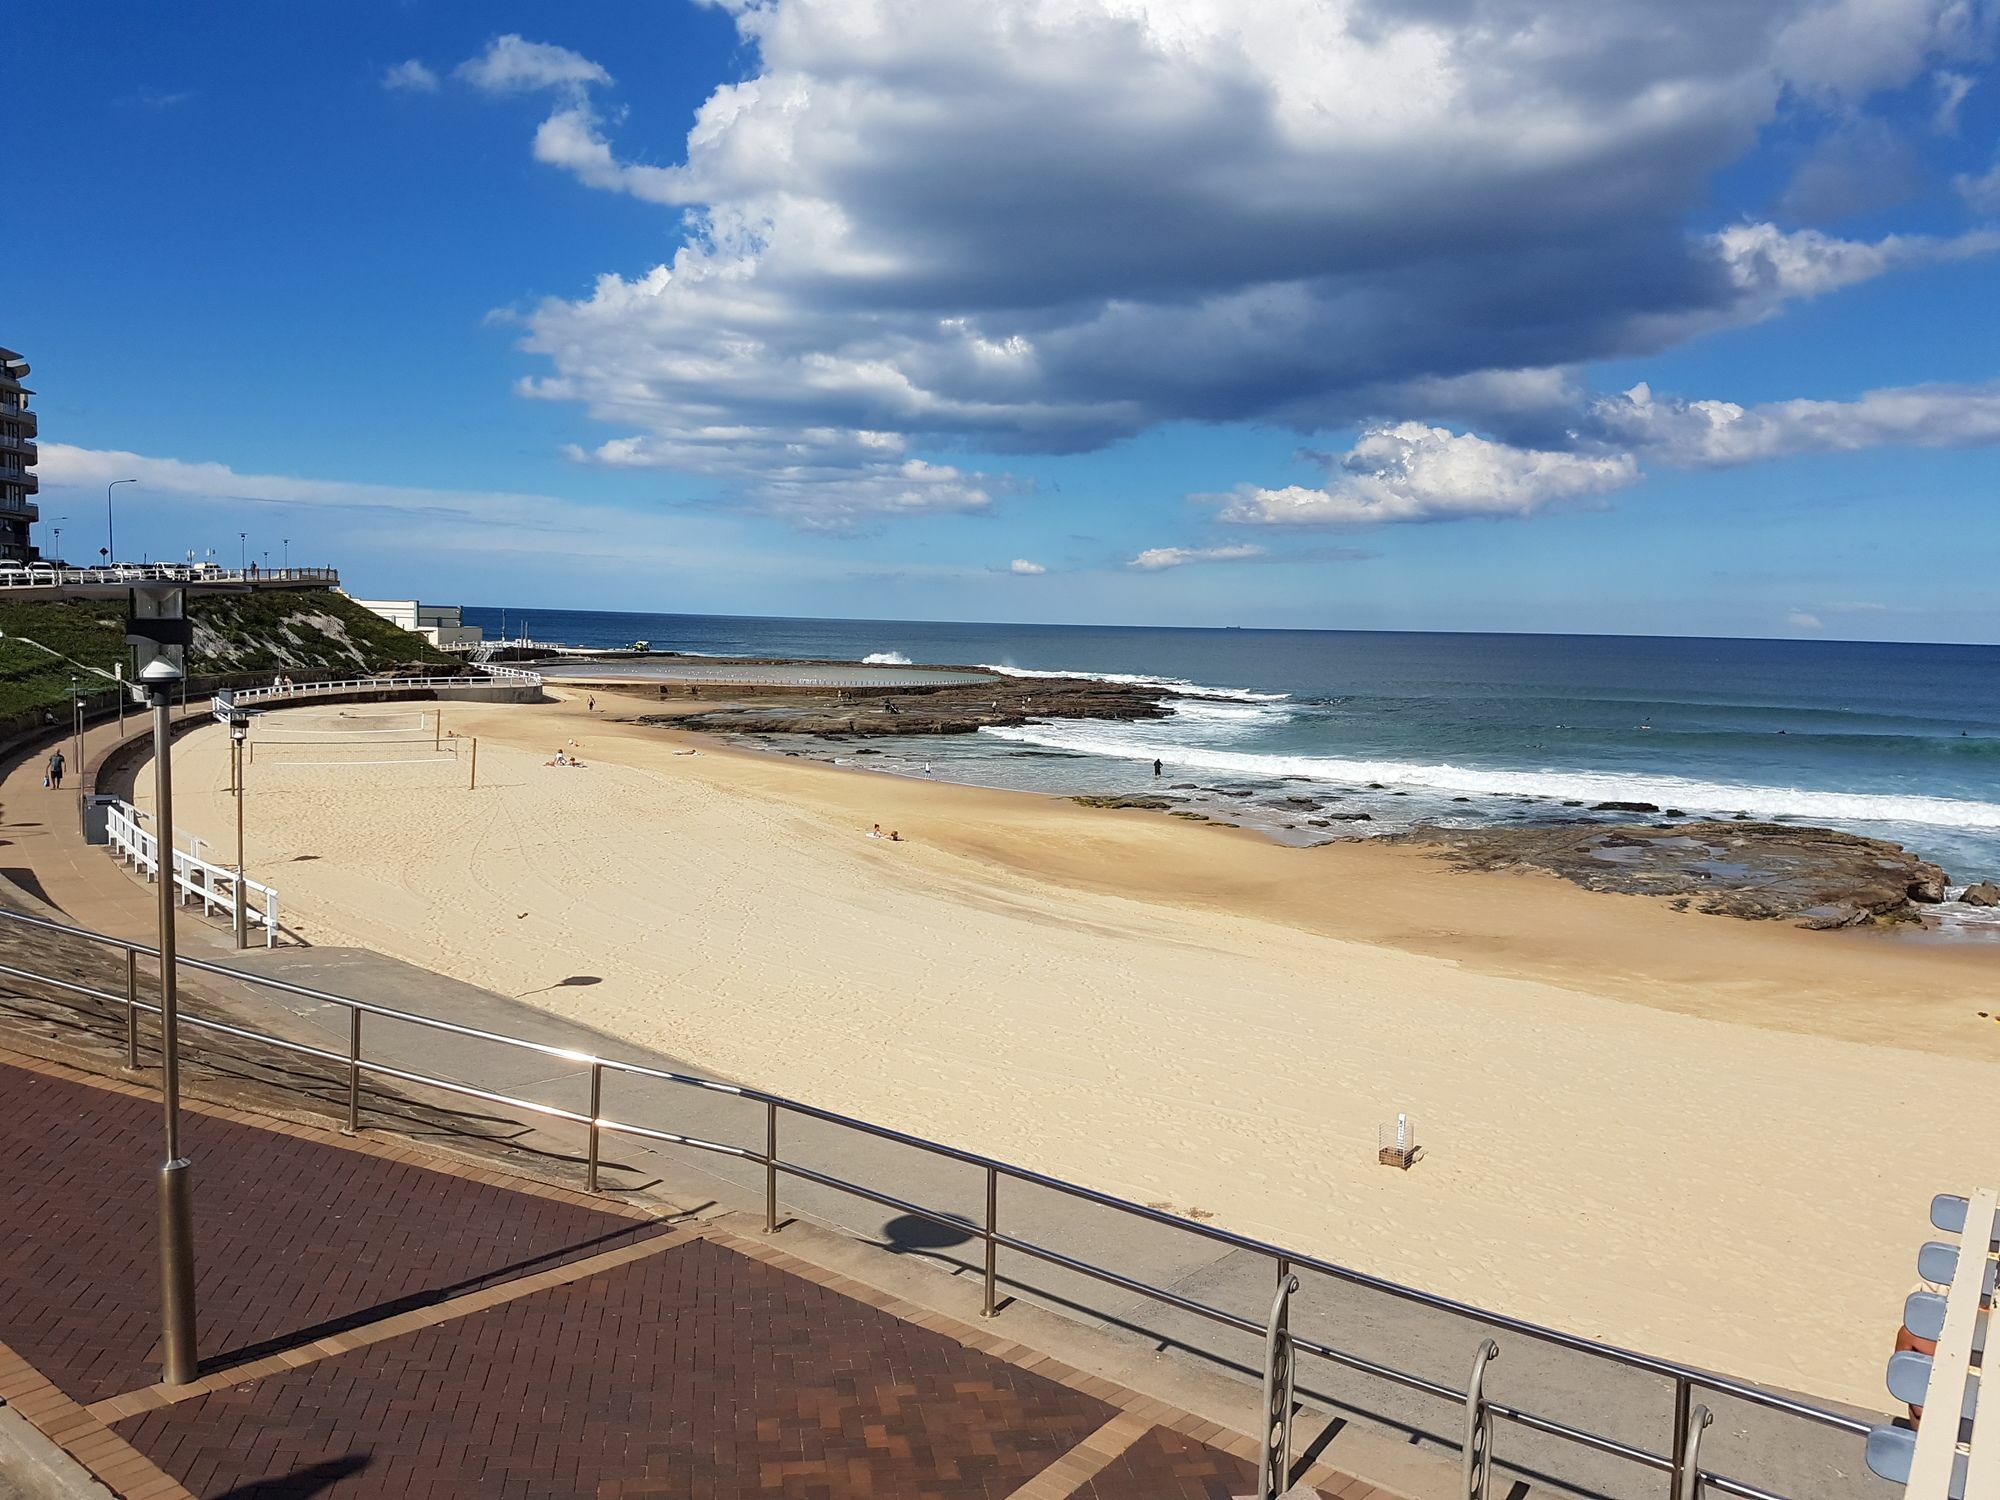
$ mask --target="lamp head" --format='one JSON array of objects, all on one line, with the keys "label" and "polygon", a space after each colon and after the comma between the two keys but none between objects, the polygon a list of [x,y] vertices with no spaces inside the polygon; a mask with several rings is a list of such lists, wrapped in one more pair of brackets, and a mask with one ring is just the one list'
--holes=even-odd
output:
[{"label": "lamp head", "polygon": [[173,586],[147,586],[131,589],[126,641],[134,651],[135,681],[152,687],[180,682],[185,676],[186,650],[192,639],[192,625],[185,617],[185,589]]}]

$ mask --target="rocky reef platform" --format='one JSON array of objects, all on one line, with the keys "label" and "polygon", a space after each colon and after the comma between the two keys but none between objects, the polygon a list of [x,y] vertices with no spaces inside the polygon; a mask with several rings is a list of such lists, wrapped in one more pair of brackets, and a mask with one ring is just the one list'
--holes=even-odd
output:
[{"label": "rocky reef platform", "polygon": [[1946,872],[1893,843],[1823,828],[1779,823],[1691,820],[1669,824],[1548,824],[1453,828],[1426,826],[1388,837],[1393,842],[1434,849],[1463,869],[1485,871],[1533,869],[1551,873],[1592,890],[1668,897],[1702,912],[1754,920],[1787,920],[1809,929],[1920,921],[1923,908],[1946,900]]}]

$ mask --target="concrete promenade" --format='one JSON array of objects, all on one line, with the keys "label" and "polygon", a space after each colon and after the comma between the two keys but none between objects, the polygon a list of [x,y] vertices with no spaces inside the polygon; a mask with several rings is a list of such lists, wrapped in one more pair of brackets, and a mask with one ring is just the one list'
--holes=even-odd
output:
[{"label": "concrete promenade", "polygon": [[[1005,1307],[991,1329],[1240,1432],[1254,1429],[1259,1340],[1010,1251],[1000,1254]],[[794,1179],[781,1186],[787,1225],[773,1243],[943,1315],[976,1321],[980,1242],[965,1234]],[[558,1046],[680,1071],[699,1071],[501,997],[361,950],[290,947],[232,955],[225,930],[189,916],[180,923],[185,952],[270,976]],[[1003,1231],[1260,1321],[1268,1308],[1274,1269],[1266,1260],[1011,1181],[1001,1189]],[[1340,1468],[1413,1495],[1446,1492],[1454,1485],[1460,1408],[1309,1359],[1301,1369],[1301,1443]],[[72,797],[41,790],[39,755],[0,780],[0,837],[9,840],[1,870],[88,928],[147,940],[154,920],[153,893],[78,834]],[[1488,1387],[1499,1398],[1657,1453],[1666,1450],[1672,1389],[1663,1380],[1498,1332],[1503,1354]],[[1299,1334],[1452,1386],[1462,1386],[1482,1326],[1401,1301],[1307,1275],[1293,1315]],[[1718,1416],[1704,1455],[1712,1467],[1785,1495],[1871,1496],[1888,1493],[1865,1474],[1856,1438],[1711,1397]],[[552,1128],[416,1087],[368,1088],[363,1126],[463,1146],[472,1138],[519,1166],[576,1182],[582,1131],[559,1122]],[[784,1117],[779,1149],[785,1158],[977,1222],[984,1212],[982,1175],[964,1165],[796,1117]],[[392,1022],[369,1021],[366,1054],[396,1066],[579,1111],[587,1107],[587,1072],[557,1060]],[[666,1200],[710,1216],[740,1214],[761,1227],[762,1171],[757,1165],[607,1134],[605,1184],[636,1204]],[[1623,1497],[1665,1494],[1664,1476],[1503,1424],[1496,1466],[1514,1485]],[[712,1093],[613,1076],[602,1105],[605,1117],[762,1149],[762,1108]],[[348,1024],[345,1009],[224,982],[201,982],[197,1002],[277,1036],[344,1051]],[[259,1103],[329,1119],[342,1099],[337,1071],[227,1058],[209,1048],[206,1062],[217,1082],[263,1090]],[[69,1033],[45,1006],[16,1009],[48,1038]],[[95,1017],[102,1056],[120,1024],[109,1014]]]}]

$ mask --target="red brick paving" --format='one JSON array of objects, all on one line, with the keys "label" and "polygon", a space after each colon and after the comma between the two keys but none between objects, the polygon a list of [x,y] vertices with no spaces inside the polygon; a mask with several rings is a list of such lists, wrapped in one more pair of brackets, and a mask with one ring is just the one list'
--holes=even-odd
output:
[{"label": "red brick paving", "polygon": [[[206,1367],[279,1340],[316,1337],[364,1316],[372,1319],[613,1247],[658,1226],[316,1141],[185,1111],[184,1145],[195,1162],[198,1341]],[[79,1402],[91,1402],[157,1381],[157,1252],[154,1181],[162,1146],[159,1102],[0,1064],[0,1220],[8,1239],[0,1259],[0,1338]]]},{"label": "red brick paving", "polygon": [[215,1393],[120,1422],[113,1429],[198,1495],[236,1500],[492,1497],[496,1500],[781,1497],[803,1500],[1000,1500],[1114,1416],[1114,1406],[710,1241],[694,1241],[618,1268],[244,1387]]}]

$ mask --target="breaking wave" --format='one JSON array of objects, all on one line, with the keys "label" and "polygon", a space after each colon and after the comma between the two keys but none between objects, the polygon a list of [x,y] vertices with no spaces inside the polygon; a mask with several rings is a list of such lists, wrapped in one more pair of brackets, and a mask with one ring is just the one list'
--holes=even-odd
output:
[{"label": "breaking wave", "polygon": [[897,666],[912,665],[911,657],[896,651],[884,651],[869,654],[862,658],[862,664]]},{"label": "breaking wave", "polygon": [[1459,794],[1507,794],[1582,801],[1640,801],[1707,812],[1745,812],[1758,817],[1788,816],[1817,821],[1891,822],[1963,829],[2000,830],[2000,803],[1918,795],[1856,793],[1709,782],[1669,775],[1559,770],[1490,770],[1439,763],[1260,754],[1125,738],[1099,724],[1085,722],[985,728],[980,733],[1005,741],[1133,761],[1162,760],[1172,766],[1260,778],[1303,777],[1345,786],[1373,783]]},{"label": "breaking wave", "polygon": [[1156,688],[1182,696],[1249,703],[1275,703],[1289,700],[1290,694],[1261,692],[1235,688],[1205,686],[1185,679],[1141,674],[1082,671],[1029,669],[1003,665],[980,663],[978,668],[1005,676],[1021,678],[1077,679]]}]

